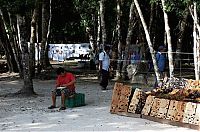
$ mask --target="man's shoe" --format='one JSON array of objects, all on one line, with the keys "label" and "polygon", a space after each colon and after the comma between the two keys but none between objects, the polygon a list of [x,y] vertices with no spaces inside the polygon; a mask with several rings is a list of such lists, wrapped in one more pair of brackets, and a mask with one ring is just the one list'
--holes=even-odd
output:
[{"label": "man's shoe", "polygon": [[65,107],[60,107],[59,111],[60,110],[65,110],[67,108]]},{"label": "man's shoe", "polygon": [[57,108],[55,106],[51,105],[52,106],[48,107],[48,109],[52,109]]}]

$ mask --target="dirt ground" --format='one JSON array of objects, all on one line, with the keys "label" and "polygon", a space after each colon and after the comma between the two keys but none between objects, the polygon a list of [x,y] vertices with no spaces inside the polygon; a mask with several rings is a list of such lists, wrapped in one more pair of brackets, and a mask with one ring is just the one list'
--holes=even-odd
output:
[{"label": "dirt ground", "polygon": [[[58,109],[50,110],[46,108],[51,105],[51,89],[53,89],[55,84],[55,79],[48,80],[44,80],[34,79],[34,89],[38,96],[34,97],[5,97],[4,94],[14,93],[21,89],[23,85],[23,80],[19,79],[17,74],[11,74],[5,73],[0,75],[0,131],[128,131],[141,132],[170,131],[177,131],[181,132],[188,131],[195,131],[195,130],[162,124],[138,118],[129,117],[121,116],[109,113],[112,95],[112,90],[115,82],[113,81],[109,82],[108,90],[102,91],[99,86],[97,76],[93,75],[86,76],[82,74],[77,75],[76,91],[79,93],[84,93],[86,97],[85,99],[86,105],[81,107],[69,108],[63,111],[58,112]],[[60,105],[60,99],[58,96],[57,104],[58,108]]]}]

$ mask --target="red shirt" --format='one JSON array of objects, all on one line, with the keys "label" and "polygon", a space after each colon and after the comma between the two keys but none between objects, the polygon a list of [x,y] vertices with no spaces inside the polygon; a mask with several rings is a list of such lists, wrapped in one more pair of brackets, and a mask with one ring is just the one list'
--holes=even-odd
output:
[{"label": "red shirt", "polygon": [[[63,75],[58,75],[56,82],[57,86],[58,86],[69,83],[70,82],[74,80],[75,80],[75,78],[73,74],[71,73],[66,73]],[[69,85],[68,88],[73,91],[75,91],[75,85],[73,84],[71,85]]]}]

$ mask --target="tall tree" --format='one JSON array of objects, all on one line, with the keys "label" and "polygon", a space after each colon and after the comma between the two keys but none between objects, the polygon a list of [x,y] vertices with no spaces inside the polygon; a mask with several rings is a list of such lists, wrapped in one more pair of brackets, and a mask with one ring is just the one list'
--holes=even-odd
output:
[{"label": "tall tree", "polygon": [[28,35],[27,30],[28,32],[26,25],[26,20],[25,15],[19,14],[17,16],[18,33],[18,34],[20,42],[19,43],[21,48],[22,54],[23,73],[24,85],[22,89],[17,93],[21,94],[30,95],[34,94],[33,84],[30,71],[29,55],[28,42],[28,38],[27,33]]},{"label": "tall tree", "polygon": [[118,39],[117,44],[118,42],[117,46],[118,44],[117,49],[117,58],[119,59],[117,62],[116,79],[118,79],[122,76],[120,74],[121,68],[120,70],[121,65],[122,55],[122,41],[121,26],[121,14],[122,16],[121,4],[122,0],[117,0],[117,22],[116,26],[117,36],[117,41]]},{"label": "tall tree", "polygon": [[[19,72],[21,77],[22,77],[21,67],[20,58],[18,47],[16,44],[15,37],[13,31],[13,24],[11,20],[10,14],[4,7],[3,11],[1,10],[0,9],[1,29],[1,40],[3,45],[5,45],[4,47],[5,51],[7,51],[6,53],[9,70],[11,72]],[[6,19],[4,18],[8,18],[8,20]],[[8,33],[5,31],[9,31]]]},{"label": "tall tree", "polygon": [[174,76],[174,71],[173,56],[173,52],[172,47],[171,36],[169,24],[168,20],[168,16],[166,12],[165,0],[161,0],[162,2],[163,11],[164,15],[165,25],[165,29],[167,36],[168,53],[169,65],[169,72],[170,78]]},{"label": "tall tree", "polygon": [[149,33],[148,34],[148,29],[145,21],[141,10],[139,4],[137,0],[134,0],[135,5],[137,10],[140,17],[140,19],[142,23],[145,33],[147,41],[150,51],[153,62],[155,74],[156,74],[156,78],[158,82],[159,84],[161,80],[161,79],[158,69],[157,63],[156,61],[155,50],[153,48]]},{"label": "tall tree", "polygon": [[35,8],[33,12],[31,23],[31,30],[30,45],[30,71],[32,72],[30,72],[32,77],[34,77],[35,71],[35,45],[37,42],[37,26],[39,14],[39,7],[41,0],[36,0],[35,3]]},{"label": "tall tree", "polygon": [[[14,58],[14,54],[13,54],[11,46],[8,38],[6,32],[3,20],[2,13],[1,13],[0,14],[0,43],[4,49],[5,50],[5,54],[7,59],[8,69],[9,67],[9,72],[14,72],[14,67],[16,66],[16,62]],[[0,11],[1,12],[1,10]]]},{"label": "tall tree", "polygon": [[175,60],[175,66],[180,66],[181,56],[181,47],[183,43],[184,35],[186,30],[187,24],[189,13],[189,8],[188,10],[187,6],[183,12],[183,15],[182,15],[180,20],[178,21],[180,21],[178,26],[179,30],[178,36],[177,39],[176,51]]},{"label": "tall tree", "polygon": [[97,30],[97,47],[100,48],[100,45],[102,41],[101,40],[102,36],[101,35],[101,24],[100,11],[98,11],[98,15],[97,26],[98,27]]},{"label": "tall tree", "polygon": [[126,46],[124,52],[124,59],[122,68],[123,78],[125,78],[125,73],[126,67],[128,63],[128,55],[130,48],[131,43],[131,39],[133,35],[133,31],[135,26],[137,22],[137,18],[136,20],[134,9],[135,10],[134,2],[132,2],[131,5],[129,13],[129,24],[126,40]]},{"label": "tall tree", "polygon": [[42,7],[42,34],[41,49],[40,58],[41,56],[40,60],[41,64],[41,69],[43,69],[47,68],[50,64],[48,58],[48,47],[47,43],[50,30],[50,27],[49,29],[51,18],[50,20],[51,16],[50,12],[51,10],[51,0],[43,0]]},{"label": "tall tree", "polygon": [[[14,52],[19,64],[19,71],[21,68],[21,64],[22,66],[22,75],[24,82],[23,88],[19,91],[18,90],[17,94],[27,95],[31,95],[35,94],[33,87],[33,84],[31,75],[30,70],[30,54],[30,50],[28,44],[30,36],[30,12],[32,8],[33,1],[22,2],[19,0],[15,1],[11,1],[9,0],[4,3],[4,7],[8,10],[9,14],[7,18],[8,18],[10,22],[7,22],[6,25],[9,25],[9,31],[12,31],[12,34],[9,34],[10,40],[10,42],[13,42],[12,48],[15,50],[12,50],[17,52]],[[10,19],[12,18],[16,18],[16,20],[14,19]],[[18,57],[19,53],[21,53],[20,56],[19,55]]]},{"label": "tall tree", "polygon": [[190,12],[192,16],[194,21],[193,24],[193,40],[194,46],[193,44],[194,60],[195,75],[195,79],[198,80],[199,80],[200,76],[200,50],[199,52],[200,46],[200,39],[199,41],[200,35],[200,25],[198,23],[197,7],[197,3],[195,2],[193,2],[193,10],[190,6]]},{"label": "tall tree", "polygon": [[[89,41],[90,45],[93,50],[96,50],[97,46],[97,36],[98,18],[99,4],[98,0],[74,0],[73,2],[75,6],[77,12],[79,13],[81,19],[80,21],[82,27],[83,25],[84,32],[87,40],[87,42],[89,38]],[[99,25],[100,27],[100,24]]]},{"label": "tall tree", "polygon": [[99,2],[100,8],[100,15],[101,25],[102,37],[102,41],[103,47],[107,42],[107,33],[106,28],[105,13],[105,4],[106,0],[100,0],[100,4]]}]

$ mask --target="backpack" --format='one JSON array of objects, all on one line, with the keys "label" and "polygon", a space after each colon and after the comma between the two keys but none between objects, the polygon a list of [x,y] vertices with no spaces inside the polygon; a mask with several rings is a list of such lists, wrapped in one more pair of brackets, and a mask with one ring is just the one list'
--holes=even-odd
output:
[{"label": "backpack", "polygon": [[[94,60],[95,65],[98,65],[99,63],[99,54],[101,53],[99,53],[95,55]],[[105,56],[105,52],[101,51],[104,53],[104,58]]]}]

